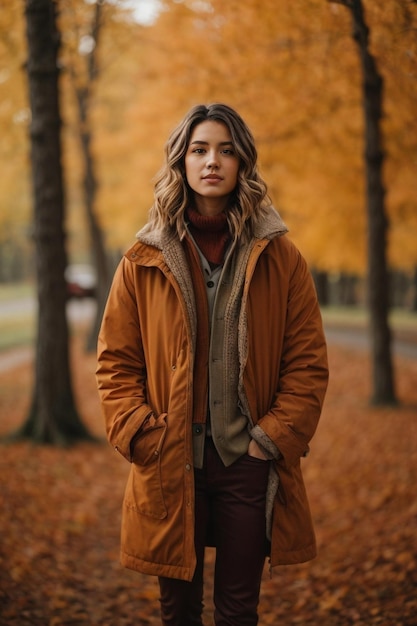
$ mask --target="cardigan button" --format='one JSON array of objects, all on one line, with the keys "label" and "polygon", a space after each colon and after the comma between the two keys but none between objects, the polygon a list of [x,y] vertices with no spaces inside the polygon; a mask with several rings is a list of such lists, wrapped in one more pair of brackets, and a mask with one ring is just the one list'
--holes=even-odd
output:
[{"label": "cardigan button", "polygon": [[203,431],[203,429],[201,425],[199,424],[194,424],[193,427],[193,434],[198,435],[200,435]]},{"label": "cardigan button", "polygon": [[191,466],[188,462],[185,467],[186,470],[189,471],[191,470]]},{"label": "cardigan button", "polygon": [[214,287],[214,282],[210,280],[210,281],[207,282],[207,286],[210,288]]}]

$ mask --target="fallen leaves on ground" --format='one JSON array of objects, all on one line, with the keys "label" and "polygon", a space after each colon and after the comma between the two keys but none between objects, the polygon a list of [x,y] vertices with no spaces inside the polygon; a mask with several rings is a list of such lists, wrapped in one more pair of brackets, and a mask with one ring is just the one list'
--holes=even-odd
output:
[{"label": "fallen leaves on ground", "polygon": [[[311,563],[274,569],[271,576],[266,562],[260,604],[260,625],[369,626],[405,626],[417,623],[417,384],[417,361],[396,358],[397,385],[401,403],[397,408],[370,408],[370,365],[363,353],[330,345],[331,379],[323,415],[308,458],[302,462],[318,538],[319,556]],[[82,443],[70,449],[31,445],[27,442],[0,446],[0,624],[23,626],[139,626],[159,624],[158,590],[156,580],[121,568],[118,561],[121,503],[129,465],[106,444],[94,378],[94,355],[84,355],[79,342],[74,341],[74,382],[79,410],[90,430],[101,440],[96,443]],[[29,364],[2,375],[0,382],[0,434],[6,434],[23,422],[30,398],[33,374]],[[214,554],[210,549],[207,555],[205,624],[212,624],[212,578]]]}]

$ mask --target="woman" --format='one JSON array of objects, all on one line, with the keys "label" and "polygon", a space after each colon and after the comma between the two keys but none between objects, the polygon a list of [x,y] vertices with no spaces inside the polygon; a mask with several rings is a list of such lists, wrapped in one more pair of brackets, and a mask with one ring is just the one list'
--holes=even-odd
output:
[{"label": "woman", "polygon": [[128,568],[158,576],[161,595],[161,615],[163,625],[202,625],[203,567],[205,545],[216,546],[214,596],[216,625],[252,626],[258,623],[257,607],[265,558],[269,553],[271,566],[302,562],[315,557],[315,539],[300,467],[317,425],[327,384],[326,346],[315,291],[304,259],[284,234],[288,231],[268,198],[267,187],[257,171],[257,153],[252,134],[240,116],[225,104],[193,107],[170,136],[166,148],[166,161],[155,184],[155,198],[147,225],[137,234],[137,241],[121,261],[114,278],[100,332],[97,376],[109,441],[132,465],[123,505],[121,562]]}]

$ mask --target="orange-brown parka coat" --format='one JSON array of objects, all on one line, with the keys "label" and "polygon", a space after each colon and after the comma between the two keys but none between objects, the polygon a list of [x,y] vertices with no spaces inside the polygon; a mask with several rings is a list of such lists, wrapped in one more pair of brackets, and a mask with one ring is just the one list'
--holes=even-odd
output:
[{"label": "orange-brown parka coat", "polygon": [[[194,488],[192,451],[193,393],[193,366],[196,347],[196,327],[194,294],[183,248],[175,232],[168,229],[138,235],[138,241],[125,255],[116,271],[104,314],[99,338],[97,378],[109,441],[131,464],[123,505],[121,560],[124,566],[148,574],[191,580],[196,564],[194,545]],[[271,566],[302,562],[313,558],[316,553],[314,533],[299,461],[308,451],[308,444],[316,429],[327,384],[328,373],[325,341],[314,286],[304,259],[285,235],[286,227],[273,209],[259,225],[251,242],[242,244],[251,246],[242,293],[238,345],[241,388],[250,409],[252,426],[258,424],[279,450],[282,457],[274,462],[279,478],[279,488],[273,504],[271,548]]]}]

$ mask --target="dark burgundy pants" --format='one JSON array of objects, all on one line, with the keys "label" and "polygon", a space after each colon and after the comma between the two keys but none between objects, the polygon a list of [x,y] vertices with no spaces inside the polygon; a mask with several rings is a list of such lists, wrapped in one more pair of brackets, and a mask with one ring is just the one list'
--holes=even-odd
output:
[{"label": "dark burgundy pants", "polygon": [[204,468],[195,470],[196,509],[195,514],[195,544],[197,559],[197,568],[192,582],[159,577],[162,625],[167,626],[202,626],[204,552],[208,534],[215,541],[216,555],[214,587],[215,626],[255,626],[258,622],[257,611],[261,579],[267,548],[265,533],[265,497],[270,463],[245,455],[228,467],[224,466],[212,442],[207,439]]}]

